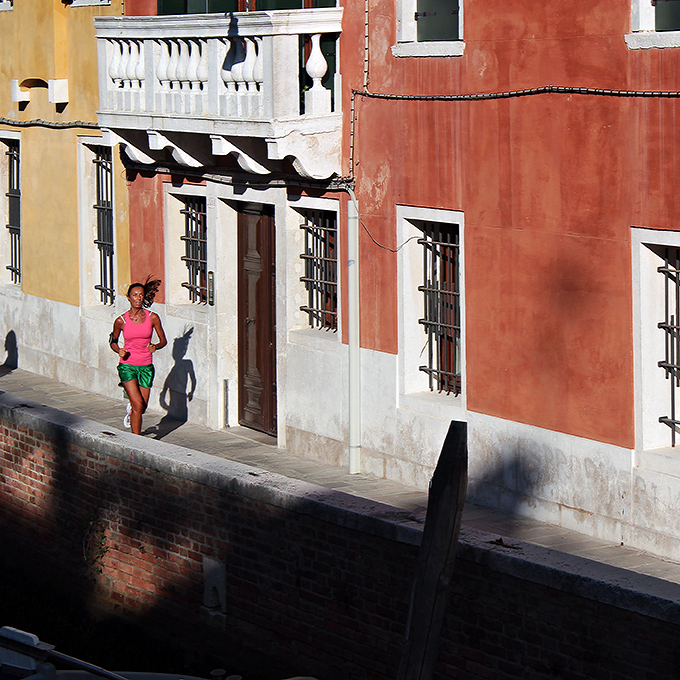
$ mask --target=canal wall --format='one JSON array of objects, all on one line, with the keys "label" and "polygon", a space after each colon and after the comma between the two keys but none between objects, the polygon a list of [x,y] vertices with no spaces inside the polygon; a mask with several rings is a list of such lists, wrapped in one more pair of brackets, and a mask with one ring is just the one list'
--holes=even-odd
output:
[{"label": "canal wall", "polygon": [[[96,616],[117,618],[145,628],[167,644],[179,645],[192,653],[251,659],[254,665],[277,665],[285,673],[314,676],[320,680],[394,680],[397,672],[423,525],[408,512],[188,449],[114,430],[78,417],[0,393],[0,545],[47,578],[79,590]],[[499,536],[463,529],[459,543],[452,591],[443,629],[436,678],[480,679],[549,678],[661,679],[680,678],[680,586],[517,541],[498,541]]]}]

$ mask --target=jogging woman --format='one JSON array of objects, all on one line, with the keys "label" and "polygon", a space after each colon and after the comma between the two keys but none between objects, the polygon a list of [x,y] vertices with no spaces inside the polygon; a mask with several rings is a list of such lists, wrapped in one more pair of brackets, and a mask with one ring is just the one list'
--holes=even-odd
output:
[{"label": "jogging woman", "polygon": [[[110,347],[120,358],[118,369],[121,383],[129,399],[127,414],[124,419],[124,426],[131,427],[133,434],[141,434],[142,416],[147,407],[154,376],[154,368],[151,356],[158,350],[166,346],[167,340],[158,314],[144,309],[152,304],[161,282],[148,277],[145,283],[134,283],[128,288],[127,297],[130,303],[130,310],[116,318],[110,338]],[[118,342],[121,331],[124,339],[124,347],[120,347]],[[158,343],[151,342],[154,329],[158,338]]]}]

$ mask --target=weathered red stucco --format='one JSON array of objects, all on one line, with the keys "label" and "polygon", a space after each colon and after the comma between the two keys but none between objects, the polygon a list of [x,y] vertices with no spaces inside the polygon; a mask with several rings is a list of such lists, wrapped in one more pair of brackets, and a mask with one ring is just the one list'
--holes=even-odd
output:
[{"label": "weathered red stucco", "polygon": [[125,16],[138,16],[157,15],[157,0],[125,0]]},{"label": "weathered red stucco", "polygon": [[161,303],[165,302],[165,262],[162,176],[158,175],[150,177],[137,173],[129,183],[130,227],[130,262],[133,281],[144,281],[148,275],[161,278],[164,284],[157,294],[156,301]]},{"label": "weathered red stucco", "polygon": [[[465,215],[466,398],[471,410],[624,446],[633,446],[633,348],[630,226],[678,229],[677,162],[680,146],[676,133],[680,104],[676,99],[641,99],[572,94],[545,94],[505,99],[467,102],[435,101],[390,101],[356,97],[354,168],[345,167],[355,173],[362,218],[378,242],[395,248],[395,204],[462,210]],[[465,55],[446,58],[394,58],[389,47],[396,42],[394,2],[381,0],[370,2],[368,89],[376,93],[445,94],[496,92],[555,85],[620,89],[678,89],[680,57],[677,50],[628,50],[623,36],[630,31],[630,0],[576,0],[570,3],[537,3],[526,0],[465,0]],[[399,286],[396,254],[378,247],[361,233],[362,346],[388,352],[398,352],[397,295]],[[346,112],[350,109],[350,89],[363,90],[363,3],[347,4],[341,50]]]}]

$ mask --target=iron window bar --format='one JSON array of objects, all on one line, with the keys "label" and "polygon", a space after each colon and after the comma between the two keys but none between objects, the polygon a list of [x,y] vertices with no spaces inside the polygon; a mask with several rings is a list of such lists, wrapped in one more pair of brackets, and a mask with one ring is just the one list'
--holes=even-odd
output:
[{"label": "iron window bar", "polygon": [[110,147],[97,146],[93,148],[95,156],[92,161],[96,171],[96,201],[93,207],[96,215],[97,231],[97,236],[93,243],[98,247],[99,257],[99,283],[93,287],[100,292],[100,301],[105,304],[113,304],[115,298],[114,275],[114,245],[113,222],[113,184],[112,151]]},{"label": "iron window bar", "polygon": [[310,210],[303,213],[304,221],[300,226],[304,230],[305,240],[304,252],[300,256],[304,263],[305,273],[299,280],[304,283],[307,294],[307,304],[299,308],[307,314],[310,327],[314,328],[337,331],[338,306],[337,287],[337,219],[334,212]]},{"label": "iron window bar", "polygon": [[430,390],[457,395],[461,392],[460,342],[461,337],[459,239],[458,225],[452,224],[423,222],[417,225],[423,232],[423,237],[417,241],[423,248],[423,261],[424,283],[417,289],[423,293],[424,315],[418,322],[423,326],[427,337],[428,363],[418,368],[428,375]]},{"label": "iron window bar", "polygon": [[11,140],[5,142],[7,146],[6,155],[8,159],[8,190],[6,194],[8,201],[8,222],[7,227],[10,237],[10,261],[6,268],[10,272],[12,283],[19,284],[21,280],[21,203],[20,180],[20,152],[19,141]]},{"label": "iron window bar", "polygon": [[677,417],[676,408],[680,386],[680,248],[668,248],[664,249],[664,265],[658,268],[658,272],[664,275],[665,320],[658,323],[658,327],[664,331],[665,341],[665,359],[658,362],[658,366],[663,369],[670,386],[670,415],[660,417],[659,421],[671,427],[671,446],[676,447],[676,437],[680,421]]},{"label": "iron window bar", "polygon": [[184,198],[185,208],[180,211],[185,217],[185,228],[184,235],[180,237],[185,245],[185,255],[181,257],[187,268],[187,280],[180,285],[188,290],[190,302],[195,303],[206,304],[208,300],[207,281],[207,230],[206,199],[202,197]]}]

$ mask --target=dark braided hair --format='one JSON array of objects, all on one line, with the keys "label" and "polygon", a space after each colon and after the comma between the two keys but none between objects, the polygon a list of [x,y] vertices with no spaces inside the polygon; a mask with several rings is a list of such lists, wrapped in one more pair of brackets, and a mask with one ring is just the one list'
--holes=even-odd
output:
[{"label": "dark braided hair", "polygon": [[144,283],[134,283],[129,286],[127,293],[127,297],[129,297],[133,289],[137,287],[143,288],[144,292],[144,296],[143,307],[148,308],[153,304],[156,294],[161,284],[161,279],[152,279],[152,275],[148,275]]}]

